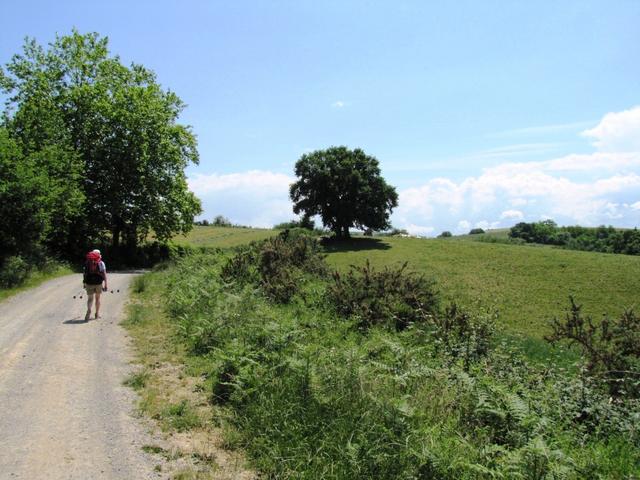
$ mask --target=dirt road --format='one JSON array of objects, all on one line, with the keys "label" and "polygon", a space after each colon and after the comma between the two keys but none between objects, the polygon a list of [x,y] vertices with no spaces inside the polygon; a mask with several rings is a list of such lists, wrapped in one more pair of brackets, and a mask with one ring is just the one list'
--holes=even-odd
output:
[{"label": "dirt road", "polygon": [[153,467],[159,462],[142,451],[142,445],[154,443],[141,422],[133,416],[134,392],[121,384],[130,371],[130,354],[124,330],[117,324],[122,317],[131,275],[110,273],[109,287],[121,292],[103,294],[101,319],[84,322],[86,294],[82,300],[71,298],[81,292],[81,275],[74,275],[58,278],[0,303],[0,479],[140,479],[163,478]]}]

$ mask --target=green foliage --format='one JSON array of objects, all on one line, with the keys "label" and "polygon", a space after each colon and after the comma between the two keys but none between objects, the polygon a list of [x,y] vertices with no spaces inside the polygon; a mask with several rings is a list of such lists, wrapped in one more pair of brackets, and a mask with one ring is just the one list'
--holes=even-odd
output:
[{"label": "green foliage", "polygon": [[468,371],[471,365],[489,353],[492,340],[496,331],[497,314],[488,312],[473,314],[465,310],[458,305],[454,303],[446,308],[444,312],[438,312],[430,318],[436,327],[434,334],[441,343],[445,353],[453,358],[462,360],[465,371]]},{"label": "green foliage", "polygon": [[315,228],[315,223],[313,219],[308,215],[304,215],[298,220],[292,220],[288,222],[284,222],[276,225],[273,228],[277,230],[281,230],[290,229],[300,228],[313,231]]},{"label": "green foliage", "polygon": [[21,285],[27,278],[29,274],[30,268],[29,264],[20,256],[12,256],[5,259],[0,266],[0,288],[9,288]]},{"label": "green foliage", "polygon": [[452,237],[452,233],[449,231],[443,231],[439,236],[438,234],[438,238],[447,238]]},{"label": "green foliage", "polygon": [[581,306],[575,303],[574,299],[570,297],[571,306],[563,322],[554,317],[552,323],[553,333],[546,338],[551,342],[568,341],[571,345],[575,344],[579,346],[587,360],[586,366],[588,373],[602,379],[608,384],[610,393],[615,396],[638,398],[640,394],[640,318],[631,310],[624,311],[620,317],[612,319],[605,316],[600,322],[595,324],[591,316],[583,317],[581,313]]},{"label": "green foliage", "polygon": [[474,228],[470,230],[469,235],[483,234],[486,232],[481,228]]},{"label": "green foliage", "polygon": [[171,405],[164,410],[163,415],[169,422],[172,428],[173,428],[180,432],[189,430],[200,425],[201,423],[200,419],[190,406],[186,400],[181,401],[181,402]]},{"label": "green foliage", "polygon": [[286,230],[277,236],[239,248],[223,267],[221,273],[223,279],[241,286],[251,283],[260,287],[269,298],[281,303],[286,303],[300,290],[306,274],[323,275],[326,271],[326,267],[319,243],[317,239],[301,233]]},{"label": "green foliage", "polygon": [[612,227],[601,226],[596,228],[590,228],[577,226],[559,227],[551,219],[535,223],[528,223],[522,222],[512,227],[509,234],[510,238],[519,239],[527,243],[535,243],[557,245],[570,249],[634,255],[640,255],[640,231],[636,229],[618,230]]},{"label": "green foliage", "polygon": [[145,291],[147,283],[147,279],[148,278],[143,275],[139,275],[141,276],[136,276],[133,280],[132,284],[132,288],[135,293],[141,293]]},{"label": "green foliage", "polygon": [[386,268],[377,272],[368,261],[361,267],[352,266],[346,276],[337,272],[333,272],[333,281],[327,289],[327,298],[339,314],[356,319],[359,328],[368,328],[374,325],[386,325],[401,330],[415,322],[430,322],[437,309],[439,299],[435,286],[435,282],[422,275],[407,272],[407,262],[396,268]]},{"label": "green foliage", "polygon": [[0,214],[2,221],[0,228],[0,261],[9,256],[21,252],[25,246],[32,248],[41,240],[43,233],[43,213],[39,205],[38,198],[43,188],[41,179],[33,166],[25,161],[20,150],[4,128],[0,128]]},{"label": "green foliage", "polygon": [[[201,361],[210,362],[209,377],[212,400],[229,414],[225,417],[238,429],[239,445],[245,449],[262,475],[271,478],[413,478],[463,479],[492,478],[630,478],[638,472],[640,459],[640,437],[637,426],[640,405],[632,402],[610,402],[608,392],[588,377],[579,376],[548,363],[536,367],[509,346],[486,341],[490,336],[475,332],[490,332],[494,317],[473,318],[460,307],[450,307],[430,322],[414,323],[400,331],[372,326],[364,332],[353,328],[352,322],[335,322],[335,312],[324,303],[324,288],[311,281],[287,304],[279,304],[257,294],[253,282],[242,289],[219,281],[225,254],[185,255],[170,269],[165,298],[182,338]],[[587,420],[580,420],[583,411],[590,412]],[[465,358],[475,347],[478,354]]]},{"label": "green foliage", "polygon": [[124,385],[129,387],[135,390],[140,390],[144,388],[149,379],[149,373],[146,371],[140,371],[131,374],[123,383]]},{"label": "green foliage", "polygon": [[298,179],[290,188],[290,196],[294,204],[295,214],[303,213],[307,217],[320,215],[323,224],[333,231],[338,238],[349,238],[349,228],[354,227],[361,229],[383,230],[390,227],[389,215],[396,206],[398,197],[394,188],[386,183],[380,173],[377,159],[367,155],[360,149],[350,150],[345,147],[333,147],[305,154],[296,162],[295,173]]},{"label": "green foliage", "polygon": [[222,215],[217,215],[214,219],[212,223],[213,226],[224,227],[231,227],[232,225],[230,220]]},{"label": "green foliage", "polygon": [[[71,35],[57,37],[45,50],[32,39],[26,41],[21,54],[15,55],[7,65],[0,84],[8,99],[5,115],[7,129],[21,150],[31,171],[43,174],[34,182],[21,182],[24,188],[15,192],[22,197],[35,197],[41,206],[40,228],[30,228],[60,252],[80,252],[89,244],[109,238],[116,249],[122,240],[131,249],[152,230],[157,239],[166,240],[177,232],[186,232],[191,228],[194,215],[200,213],[200,203],[188,189],[184,169],[198,160],[195,138],[189,128],[176,123],[184,105],[175,94],[160,87],[153,72],[135,63],[128,68],[108,52],[108,40],[94,33],[85,35],[73,31]],[[35,179],[34,175],[27,173],[22,177]],[[31,209],[31,203],[25,201],[25,208]]]}]

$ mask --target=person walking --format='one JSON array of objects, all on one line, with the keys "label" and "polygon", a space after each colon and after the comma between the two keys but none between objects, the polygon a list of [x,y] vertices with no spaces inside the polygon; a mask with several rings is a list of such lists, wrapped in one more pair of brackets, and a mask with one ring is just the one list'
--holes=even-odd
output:
[{"label": "person walking", "polygon": [[90,321],[92,305],[95,297],[95,319],[100,318],[99,314],[100,308],[100,298],[102,291],[106,291],[108,287],[107,282],[106,267],[101,256],[100,250],[96,249],[87,253],[83,271],[83,286],[87,294],[87,309],[85,317],[85,321]]}]

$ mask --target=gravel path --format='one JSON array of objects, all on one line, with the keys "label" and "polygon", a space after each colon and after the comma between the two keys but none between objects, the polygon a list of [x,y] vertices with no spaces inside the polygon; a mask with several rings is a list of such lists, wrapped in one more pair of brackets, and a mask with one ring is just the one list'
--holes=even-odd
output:
[{"label": "gravel path", "polygon": [[[130,371],[130,353],[124,330],[119,326],[132,274],[109,273],[109,287],[118,293],[103,293],[102,298],[101,319],[84,322],[86,296],[81,289],[81,275],[71,275],[52,280],[36,288],[13,297],[0,304],[0,479],[144,479],[161,478],[162,474],[153,470],[159,460],[144,453],[140,447],[154,442],[144,425],[133,416],[135,393],[121,384]],[[72,297],[82,294],[82,299]]]}]

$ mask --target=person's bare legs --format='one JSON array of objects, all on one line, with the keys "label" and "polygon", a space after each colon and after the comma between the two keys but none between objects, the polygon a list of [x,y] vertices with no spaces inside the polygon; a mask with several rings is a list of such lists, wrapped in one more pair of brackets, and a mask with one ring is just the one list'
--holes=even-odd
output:
[{"label": "person's bare legs", "polygon": [[101,303],[100,302],[101,294],[100,292],[96,292],[95,297],[95,318],[98,319],[99,317],[99,312]]},{"label": "person's bare legs", "polygon": [[92,293],[87,293],[87,311],[85,317],[85,321],[88,321],[90,317],[91,313],[91,308],[94,298],[94,294]]}]

